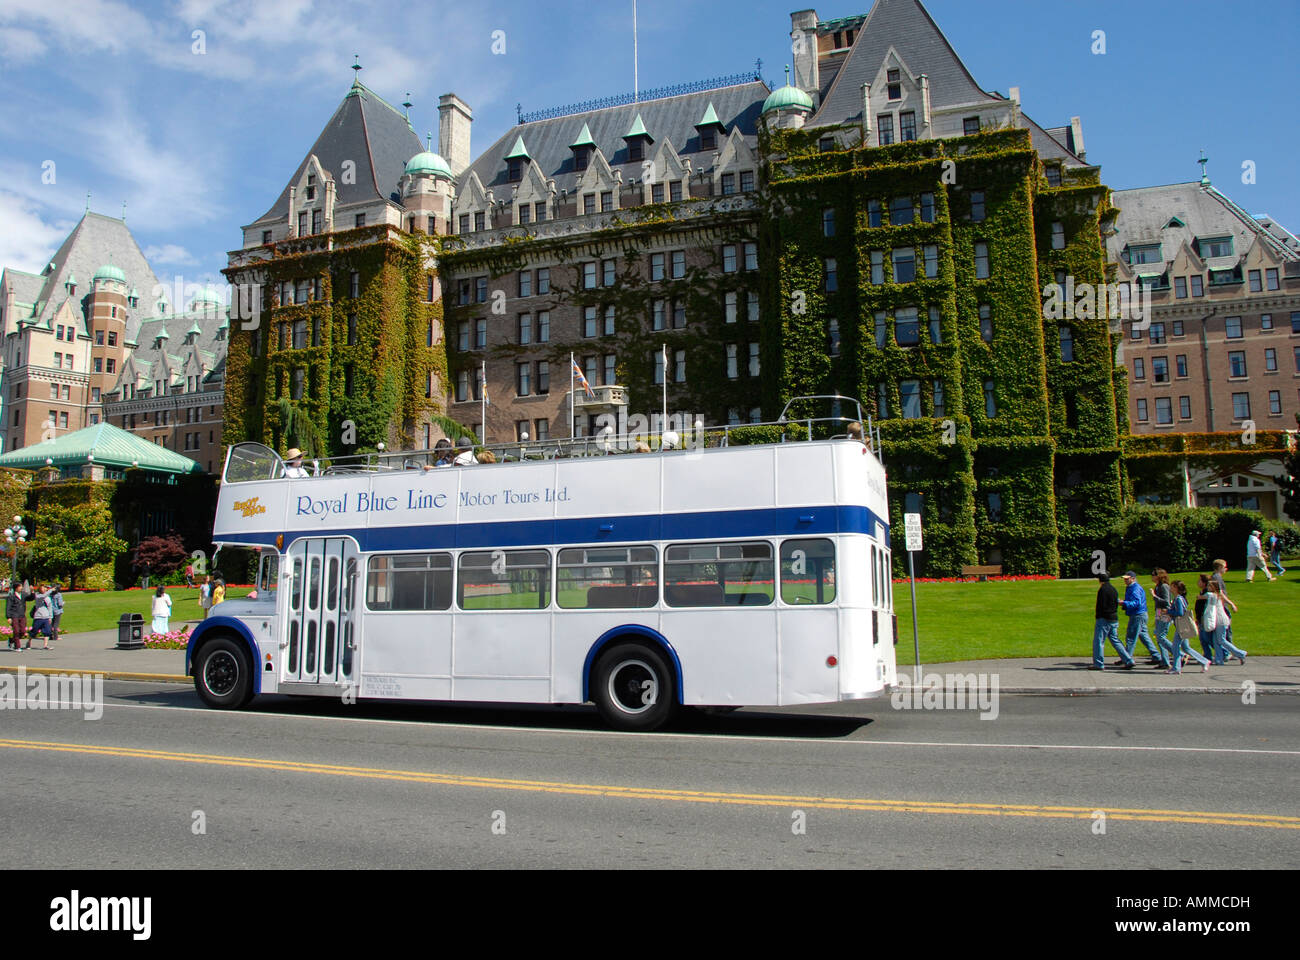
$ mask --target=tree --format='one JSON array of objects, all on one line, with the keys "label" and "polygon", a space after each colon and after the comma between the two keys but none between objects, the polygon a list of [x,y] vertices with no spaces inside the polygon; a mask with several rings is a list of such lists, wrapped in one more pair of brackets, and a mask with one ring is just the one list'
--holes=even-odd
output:
[{"label": "tree", "polygon": [[[1284,511],[1292,520],[1300,521],[1300,442],[1293,438],[1288,454],[1283,458],[1284,475],[1275,478],[1285,498]],[[1297,424],[1300,425],[1300,413],[1296,413]]]},{"label": "tree", "polygon": [[128,549],[128,544],[115,535],[112,515],[107,505],[99,503],[79,504],[71,507],[49,502],[42,504],[36,517],[30,549],[33,565],[43,574],[62,578],[66,575],[74,588],[77,574],[89,567],[113,561],[118,554]]},{"label": "tree", "polygon": [[188,556],[183,542],[178,534],[173,532],[165,536],[152,536],[141,540],[135,549],[133,561],[137,567],[146,568],[150,575],[162,577],[176,570],[187,560]]},{"label": "tree", "polygon": [[299,408],[287,398],[281,398],[278,403],[280,430],[286,447],[295,447],[301,449],[307,458],[315,458],[326,454],[326,445],[316,425],[307,413]]}]

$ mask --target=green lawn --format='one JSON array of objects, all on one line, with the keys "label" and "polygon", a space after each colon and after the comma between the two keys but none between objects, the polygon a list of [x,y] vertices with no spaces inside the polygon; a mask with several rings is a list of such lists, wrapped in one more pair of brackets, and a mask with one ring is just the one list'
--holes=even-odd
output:
[{"label": "green lawn", "polygon": [[[921,662],[931,663],[978,659],[1022,657],[1090,656],[1098,581],[1006,581],[916,584]],[[1233,617],[1234,643],[1249,654],[1300,655],[1300,576],[1280,578],[1271,584],[1257,571],[1254,583],[1246,583],[1242,571],[1230,571],[1224,580],[1230,597],[1240,609]],[[898,658],[901,664],[913,662],[913,640],[909,582],[894,583],[895,613],[898,618]],[[1197,574],[1170,574],[1186,583],[1192,605],[1197,592]],[[1119,619],[1121,640],[1128,622],[1121,607]],[[1112,584],[1123,599],[1124,581],[1114,578]],[[1149,577],[1141,579],[1144,586],[1150,587]],[[1114,656],[1108,644],[1108,660]]]},{"label": "green lawn", "polygon": [[[149,622],[153,590],[136,590],[84,593],[64,592],[65,611],[60,624],[61,630],[73,633],[115,628],[122,613],[141,613]],[[173,603],[170,625],[176,630],[183,621],[200,619],[202,611],[198,604],[199,588],[169,587],[166,591]],[[227,597],[231,599],[247,594],[250,588],[234,588],[227,591]]]}]

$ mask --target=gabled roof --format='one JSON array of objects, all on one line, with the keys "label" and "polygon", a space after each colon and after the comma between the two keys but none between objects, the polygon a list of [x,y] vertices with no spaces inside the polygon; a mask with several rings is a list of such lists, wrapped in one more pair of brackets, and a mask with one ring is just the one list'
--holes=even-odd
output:
[{"label": "gabled roof", "polygon": [[877,0],[856,34],[853,47],[841,66],[820,108],[809,121],[809,127],[860,120],[862,111],[861,84],[875,80],[890,48],[894,47],[915,75],[926,74],[929,79],[932,108],[996,99],[981,89],[919,0]]},{"label": "gabled roof", "polygon": [[38,469],[46,466],[46,460],[51,459],[54,467],[74,467],[86,465],[91,454],[96,465],[123,470],[137,464],[141,469],[174,474],[202,472],[200,466],[191,459],[103,421],[99,424],[0,455],[0,468]]},{"label": "gabled roof", "polygon": [[[425,149],[405,115],[359,82],[355,82],[289,179],[275,204],[253,223],[279,219],[288,216],[289,188],[298,183],[312,154],[335,178],[337,204],[347,204],[386,200],[396,191],[407,162]],[[355,182],[349,182],[339,175],[345,161],[355,163]]]},{"label": "gabled roof", "polygon": [[41,276],[10,268],[4,268],[0,273],[0,287],[7,287],[13,291],[15,303],[30,307],[34,306],[39,299],[41,290],[44,285],[44,280]]},{"label": "gabled roof", "polygon": [[[457,196],[463,198],[470,175],[476,173],[485,190],[507,186],[506,155],[519,137],[525,137],[533,164],[544,177],[556,180],[557,190],[572,189],[578,177],[570,147],[586,128],[592,142],[612,166],[630,162],[624,137],[640,114],[644,128],[658,143],[668,138],[684,156],[700,151],[697,124],[711,101],[719,119],[729,130],[736,126],[750,143],[756,143],[758,120],[762,103],[771,91],[761,80],[752,82],[653,100],[647,100],[518,125],[505,132],[494,144],[486,149],[457,180]],[[641,161],[636,161],[637,171],[629,176],[641,177]]]},{"label": "gabled roof", "polygon": [[[125,275],[129,287],[152,291],[159,283],[124,220],[87,211],[52,257],[51,266],[40,276],[41,289],[30,301],[40,306],[30,320],[47,328],[58,310],[70,300],[81,323],[81,333],[87,333],[82,301],[90,291],[90,279],[103,266],[111,262]],[[129,338],[138,326],[139,313],[128,307],[126,331]],[[75,292],[70,298],[65,284],[70,276],[80,278]],[[33,285],[30,280],[19,279],[21,286],[29,292]],[[13,271],[17,280],[19,271]]]}]

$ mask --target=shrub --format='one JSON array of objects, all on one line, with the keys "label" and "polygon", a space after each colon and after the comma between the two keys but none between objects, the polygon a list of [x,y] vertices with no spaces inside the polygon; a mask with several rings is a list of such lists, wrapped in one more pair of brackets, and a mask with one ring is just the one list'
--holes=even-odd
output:
[{"label": "shrub", "polygon": [[1252,529],[1277,531],[1287,553],[1300,547],[1300,526],[1282,521],[1267,520],[1260,512],[1241,509],[1196,508],[1136,505],[1127,508],[1116,527],[1120,564],[1141,571],[1162,567],[1168,570],[1192,571],[1210,569],[1213,559],[1225,559],[1231,568],[1245,568],[1245,545]]}]

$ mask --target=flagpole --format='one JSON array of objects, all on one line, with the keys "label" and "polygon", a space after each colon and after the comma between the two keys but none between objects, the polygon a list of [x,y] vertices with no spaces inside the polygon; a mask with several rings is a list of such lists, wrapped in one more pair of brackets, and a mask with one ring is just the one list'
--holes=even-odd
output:
[{"label": "flagpole", "polygon": [[570,437],[572,440],[575,436],[575,420],[574,397],[574,376],[575,362],[573,353],[571,351],[570,358],[570,389],[569,393],[570,409]]},{"label": "flagpole", "polygon": [[486,434],[486,408],[488,401],[486,382],[486,376],[485,359],[481,363],[480,379],[481,395],[481,434],[480,441],[482,445],[487,445]]},{"label": "flagpole", "polygon": [[663,368],[663,384],[662,417],[660,433],[662,442],[662,433],[668,429],[668,403],[667,399],[668,391],[668,356],[666,346],[666,342],[662,346]]}]

